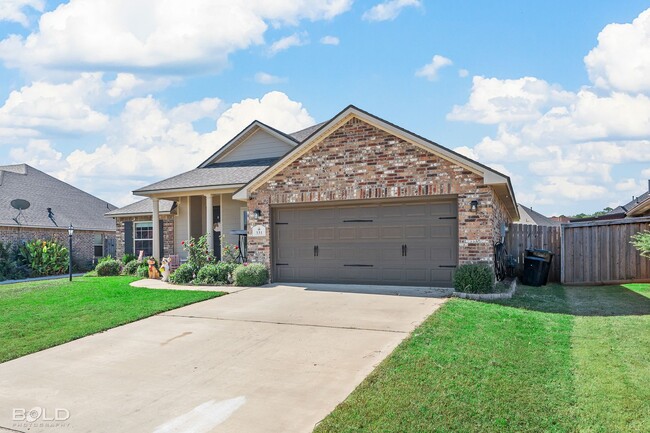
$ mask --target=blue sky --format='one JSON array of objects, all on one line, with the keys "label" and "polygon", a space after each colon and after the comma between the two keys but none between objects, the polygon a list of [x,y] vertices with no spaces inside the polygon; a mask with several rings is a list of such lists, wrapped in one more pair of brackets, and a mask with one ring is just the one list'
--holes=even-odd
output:
[{"label": "blue sky", "polygon": [[512,175],[518,201],[546,214],[590,212],[624,202],[646,190],[650,171],[650,17],[647,2],[574,1],[570,2],[373,0],[369,1],[333,0],[218,2],[209,0],[179,1],[74,0],[61,2],[38,0],[4,0],[0,8],[0,152],[1,163],[26,162],[120,206],[136,199],[130,190],[194,167],[255,117],[288,132],[328,119],[350,103]]}]

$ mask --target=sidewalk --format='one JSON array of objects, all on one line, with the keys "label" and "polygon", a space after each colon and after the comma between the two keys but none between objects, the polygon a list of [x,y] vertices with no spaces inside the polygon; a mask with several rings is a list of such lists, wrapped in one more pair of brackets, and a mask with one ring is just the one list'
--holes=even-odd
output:
[{"label": "sidewalk", "polygon": [[[50,280],[66,278],[69,277],[68,273],[63,275],[48,276],[14,280],[9,280],[1,281],[0,284],[1,285],[19,283],[35,281]],[[84,276],[84,273],[76,273],[71,276],[76,277],[80,277]]]},{"label": "sidewalk", "polygon": [[250,288],[248,287],[224,286],[212,286],[190,285],[176,285],[156,279],[150,279],[146,278],[130,283],[131,286],[135,287],[155,289],[178,290],[203,291],[207,291],[231,293],[238,292]]}]

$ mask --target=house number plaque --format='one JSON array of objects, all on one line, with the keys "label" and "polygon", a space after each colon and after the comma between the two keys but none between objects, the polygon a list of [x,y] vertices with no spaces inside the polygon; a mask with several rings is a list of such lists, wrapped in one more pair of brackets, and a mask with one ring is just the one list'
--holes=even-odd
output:
[{"label": "house number plaque", "polygon": [[252,227],[251,237],[261,237],[266,236],[266,227],[262,225],[257,225]]}]

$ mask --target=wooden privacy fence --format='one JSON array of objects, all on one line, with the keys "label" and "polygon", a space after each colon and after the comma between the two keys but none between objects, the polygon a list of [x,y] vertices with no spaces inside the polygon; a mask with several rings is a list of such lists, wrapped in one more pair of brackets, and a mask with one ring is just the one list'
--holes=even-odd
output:
[{"label": "wooden privacy fence", "polygon": [[506,235],[505,243],[509,255],[513,256],[517,261],[516,273],[520,276],[523,272],[525,249],[543,249],[548,250],[554,253],[549,274],[549,281],[556,282],[560,282],[561,256],[561,250],[560,227],[552,227],[522,224],[511,224]]},{"label": "wooden privacy fence", "polygon": [[562,248],[563,252],[562,269],[562,282],[568,284],[615,284],[629,282],[650,281],[650,259],[644,258],[630,243],[631,236],[643,230],[650,230],[650,217],[603,221],[594,221],[573,223],[562,225]]}]

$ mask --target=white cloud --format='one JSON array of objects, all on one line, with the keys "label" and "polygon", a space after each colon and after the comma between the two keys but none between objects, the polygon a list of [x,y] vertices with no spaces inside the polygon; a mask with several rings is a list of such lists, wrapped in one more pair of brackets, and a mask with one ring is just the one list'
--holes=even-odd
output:
[{"label": "white cloud", "polygon": [[284,51],[292,47],[305,45],[309,43],[308,36],[304,33],[295,33],[291,35],[280,39],[271,44],[269,48],[269,54],[274,55],[282,51]]},{"label": "white cloud", "polygon": [[466,69],[459,69],[458,72],[458,76],[462,78],[469,76],[469,71]]},{"label": "white cloud", "polygon": [[40,18],[38,30],[26,36],[11,35],[0,42],[0,57],[9,66],[31,69],[36,68],[90,70],[147,70],[157,73],[168,73],[223,68],[230,53],[264,43],[264,35],[270,23],[277,27],[297,24],[304,19],[315,21],[332,18],[350,9],[352,0],[306,0],[298,1],[283,0],[271,2],[260,0],[227,3],[208,0],[194,0],[191,7],[181,0],[162,1],[156,0],[72,0],[44,14]]},{"label": "white cloud", "polygon": [[481,161],[519,167],[520,178],[515,182],[518,196],[537,204],[553,204],[553,211],[565,206],[570,209],[566,213],[584,211],[589,209],[576,209],[578,202],[591,202],[594,211],[607,205],[624,201],[628,194],[646,190],[646,180],[650,175],[650,168],[638,171],[639,177],[621,167],[622,163],[650,163],[650,95],[644,93],[650,86],[646,71],[650,74],[650,38],[650,10],[643,13],[631,24],[615,24],[607,26],[600,34],[598,44],[585,59],[591,82],[572,92],[535,77],[504,79],[475,76],[468,102],[454,107],[446,118],[453,120],[496,125],[496,132],[486,136],[473,146],[462,146],[458,151]]},{"label": "white cloud", "polygon": [[[55,174],[60,178],[74,184],[85,184],[84,189],[110,200],[115,204],[124,205],[138,198],[123,194],[125,189],[133,189],[182,172],[195,167],[255,119],[259,120],[283,131],[292,132],[314,124],[314,120],[302,105],[280,92],[271,92],[258,99],[245,99],[223,110],[223,103],[217,98],[206,98],[200,101],[180,105],[167,109],[154,97],[136,98],[128,101],[122,113],[113,121],[105,143],[91,150],[76,149],[61,160],[60,168]],[[214,131],[205,133],[198,133],[192,125],[195,120],[206,119],[216,119]]]},{"label": "white cloud", "polygon": [[36,82],[11,92],[4,104],[0,109],[0,127],[13,128],[42,129],[69,132],[93,132],[103,130],[108,124],[108,116],[93,109],[92,104],[105,95],[103,82],[100,74],[83,74],[72,83],[56,84],[44,82]]},{"label": "white cloud", "polygon": [[286,79],[281,77],[276,76],[263,72],[260,72],[256,73],[254,78],[257,83],[267,85],[276,84],[281,83],[286,81]]},{"label": "white cloud", "polygon": [[435,81],[438,77],[438,71],[443,68],[452,65],[453,63],[451,60],[443,56],[435,54],[432,59],[431,62],[425,65],[416,71],[415,74],[418,77],[423,77],[430,81]]},{"label": "white cloud", "polygon": [[43,12],[45,4],[44,0],[2,0],[0,3],[0,21],[7,21],[16,22],[26,27],[29,25],[29,20],[24,11],[25,8],[31,8],[39,12]]},{"label": "white cloud", "polygon": [[495,78],[487,78],[476,75],[473,79],[473,85],[469,101],[465,105],[453,107],[452,112],[446,117],[450,120],[470,121],[487,124],[497,124],[503,122],[510,122],[525,121],[541,117],[544,108],[552,107],[555,103],[569,103],[574,96],[569,92],[565,92],[558,86],[554,86],[534,77],[526,77],[518,79],[509,79],[503,80]]},{"label": "white cloud", "polygon": [[640,14],[632,23],[620,24],[616,23],[607,25],[600,33],[598,37],[598,44],[584,59],[590,78],[595,85],[603,88],[627,92],[650,92],[650,9]]},{"label": "white cloud", "polygon": [[320,39],[320,43],[324,45],[331,45],[335,46],[339,45],[340,41],[339,37],[328,35],[326,36],[325,36]]},{"label": "white cloud", "polygon": [[546,176],[543,183],[539,183],[534,186],[534,190],[539,193],[544,197],[548,198],[576,200],[581,201],[597,199],[602,199],[608,196],[608,189],[604,186],[593,184],[589,178],[583,178],[576,176]]},{"label": "white cloud", "polygon": [[173,81],[172,79],[159,77],[148,79],[144,79],[130,73],[118,73],[115,79],[109,82],[107,92],[108,96],[114,99],[121,99],[139,94],[161,90],[169,86]]},{"label": "white cloud", "polygon": [[54,149],[48,140],[40,139],[30,139],[26,147],[11,148],[9,155],[15,163],[26,163],[46,171],[52,171],[62,169],[61,163],[62,153]]},{"label": "white cloud", "polygon": [[362,15],[362,19],[368,21],[384,21],[396,19],[404,8],[411,7],[421,7],[422,3],[421,0],[389,0],[378,4],[369,9]]}]

